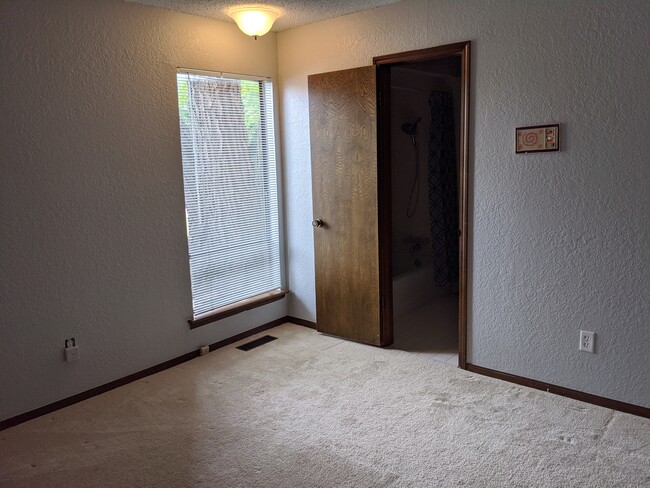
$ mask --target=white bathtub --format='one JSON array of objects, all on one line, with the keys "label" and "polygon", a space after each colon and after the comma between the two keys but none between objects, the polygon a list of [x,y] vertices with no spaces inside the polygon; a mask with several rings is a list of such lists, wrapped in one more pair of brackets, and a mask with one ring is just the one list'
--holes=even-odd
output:
[{"label": "white bathtub", "polygon": [[444,296],[451,292],[451,286],[436,287],[434,280],[434,271],[432,266],[418,268],[393,278],[393,313],[394,317],[401,317],[421,307],[426,304]]}]

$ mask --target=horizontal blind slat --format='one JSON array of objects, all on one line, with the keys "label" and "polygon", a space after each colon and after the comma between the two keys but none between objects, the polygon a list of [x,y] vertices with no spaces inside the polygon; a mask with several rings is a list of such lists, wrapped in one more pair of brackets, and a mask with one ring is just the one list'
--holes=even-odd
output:
[{"label": "horizontal blind slat", "polygon": [[276,289],[281,288],[280,249],[277,198],[277,187],[271,81],[228,78],[179,71],[177,75],[179,103],[180,135],[182,154],[194,316],[240,300]]}]

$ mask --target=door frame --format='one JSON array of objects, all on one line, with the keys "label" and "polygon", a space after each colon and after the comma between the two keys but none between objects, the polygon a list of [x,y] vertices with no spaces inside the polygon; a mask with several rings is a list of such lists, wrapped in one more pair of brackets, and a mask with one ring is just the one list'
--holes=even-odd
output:
[{"label": "door frame", "polygon": [[380,294],[382,333],[382,343],[387,345],[393,342],[392,254],[391,161],[390,128],[391,114],[390,81],[390,67],[400,65],[458,56],[461,61],[461,113],[459,199],[459,279],[458,342],[459,368],[467,369],[468,258],[469,244],[469,108],[470,86],[470,54],[471,40],[436,47],[374,57],[373,62],[377,69],[378,145],[378,203],[379,237]]}]

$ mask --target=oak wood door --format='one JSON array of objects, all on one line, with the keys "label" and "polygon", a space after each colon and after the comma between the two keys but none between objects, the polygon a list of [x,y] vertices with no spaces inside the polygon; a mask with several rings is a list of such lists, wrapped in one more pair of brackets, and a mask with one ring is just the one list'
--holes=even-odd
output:
[{"label": "oak wood door", "polygon": [[317,328],[321,332],[373,345],[388,345],[392,340],[383,330],[381,309],[379,255],[376,72],[372,66],[308,76],[312,170]]}]

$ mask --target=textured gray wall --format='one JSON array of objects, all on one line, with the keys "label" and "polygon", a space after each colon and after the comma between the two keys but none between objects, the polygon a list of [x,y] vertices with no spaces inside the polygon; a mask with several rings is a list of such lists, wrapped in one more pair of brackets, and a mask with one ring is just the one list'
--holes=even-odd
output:
[{"label": "textured gray wall", "polygon": [[[290,302],[290,314],[315,321],[311,208],[307,74],[370,65],[374,56],[468,40],[473,41],[471,99],[471,217],[469,359],[472,363],[636,404],[650,406],[650,317],[649,222],[650,155],[650,47],[649,43],[650,5],[646,0],[597,2],[553,0],[544,2],[465,0],[411,0],[278,33],[279,70],[283,119],[282,137],[285,173],[289,286],[295,293]],[[533,155],[514,155],[514,127],[562,122],[562,152]],[[577,351],[579,328],[597,332],[597,353],[592,355]]]},{"label": "textured gray wall", "polygon": [[[190,331],[186,321],[192,312],[185,223],[175,75],[177,66],[276,76],[276,34],[271,34],[256,41],[240,33],[235,25],[112,0],[1,1],[0,6],[0,112],[3,118],[0,141],[0,419],[4,419],[151,366],[287,314],[285,300]],[[63,339],[75,336],[80,347],[80,360],[74,364],[63,362]]]},{"label": "textured gray wall", "polygon": [[[471,39],[473,43],[472,120],[473,249],[471,260],[470,360],[477,364],[649,407],[650,281],[648,234],[650,129],[648,7],[646,2],[549,2],[408,1],[279,33],[279,68],[283,83],[282,108],[290,285],[293,292],[290,314],[315,320],[308,118],[306,74],[370,64],[373,56]],[[275,76],[276,54],[274,33],[253,42],[228,24],[110,0],[0,0],[0,108],[3,118],[0,141],[0,419],[12,416],[134,372],[286,314],[284,300],[190,332],[185,321],[191,312],[174,78],[176,65]],[[564,124],[562,153],[515,156],[512,151],[515,126],[558,121]],[[581,327],[598,332],[598,354],[592,355],[577,352],[577,332]],[[76,336],[82,349],[79,363],[62,362],[63,338]]]}]

